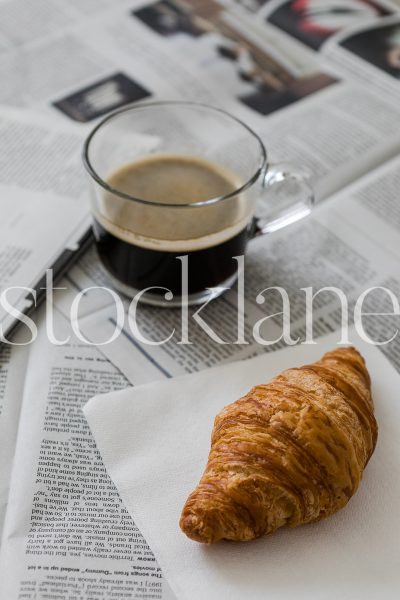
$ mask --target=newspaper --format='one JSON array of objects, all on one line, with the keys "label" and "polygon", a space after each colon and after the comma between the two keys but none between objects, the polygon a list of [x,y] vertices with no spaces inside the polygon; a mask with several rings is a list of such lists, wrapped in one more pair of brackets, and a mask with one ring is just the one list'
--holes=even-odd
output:
[{"label": "newspaper", "polygon": [[[290,9],[291,2],[253,0],[244,3],[187,0],[137,1],[86,0],[54,1],[3,0],[0,4],[0,70],[7,85],[0,90],[2,113],[0,128],[18,127],[23,140],[36,139],[35,148],[26,148],[25,164],[17,163],[18,155],[6,153],[9,166],[0,173],[8,215],[25,214],[27,202],[36,199],[45,212],[32,214],[10,238],[24,247],[14,279],[1,279],[1,286],[32,284],[34,270],[44,269],[65,239],[49,237],[48,219],[63,219],[62,227],[86,220],[85,182],[75,162],[82,137],[107,112],[131,102],[168,98],[193,99],[221,106],[249,123],[265,141],[272,161],[291,160],[312,170],[318,199],[324,199],[311,218],[287,231],[251,241],[244,269],[245,307],[242,321],[236,289],[189,315],[190,344],[181,345],[182,327],[179,311],[139,307],[138,328],[151,345],[133,336],[127,322],[128,300],[124,300],[125,326],[113,344],[100,345],[115,332],[116,312],[109,294],[97,288],[81,297],[79,325],[82,333],[93,345],[74,342],[54,347],[44,336],[43,323],[38,320],[39,338],[28,347],[3,347],[0,359],[0,395],[1,519],[5,517],[0,556],[0,597],[6,600],[48,598],[171,598],[171,593],[147,545],[128,516],[102,464],[80,408],[92,394],[196,371],[224,362],[243,359],[284,346],[282,336],[282,298],[273,291],[262,293],[268,285],[286,288],[291,302],[291,337],[308,335],[303,288],[339,287],[348,295],[350,313],[359,294],[369,287],[385,286],[400,294],[398,269],[400,220],[396,199],[400,168],[400,137],[396,127],[400,114],[396,77],[354,52],[357,35],[397,25],[396,2],[357,3],[378,6],[379,10],[343,27],[332,25],[332,33],[316,47],[287,31],[271,17],[282,6]],[[55,297],[60,314],[69,317],[72,298],[87,287],[111,285],[92,248],[60,285]],[[376,339],[391,339],[398,319],[388,297],[378,288],[366,297],[365,310],[380,315],[366,322],[366,331]],[[314,299],[314,336],[339,329],[343,313],[338,296],[326,290]],[[400,351],[398,339],[380,348],[400,371]],[[31,224],[43,225],[39,246],[30,238]],[[71,333],[59,318],[55,326],[60,340]],[[46,204],[45,185],[50,187],[51,203]],[[2,263],[5,273],[10,261],[6,255]],[[154,345],[172,334],[170,343]],[[397,40],[395,27],[389,39]],[[56,170],[61,179],[48,176]]]},{"label": "newspaper", "polygon": [[[39,275],[86,226],[87,205],[78,149],[90,124],[110,110],[131,102],[167,98],[195,100],[222,106],[253,126],[265,143],[272,161],[289,160],[305,166],[314,174],[317,199],[326,198],[398,151],[400,146],[398,132],[392,125],[399,120],[397,49],[400,16],[393,16],[394,5],[386,1],[378,11],[379,25],[356,26],[357,35],[338,32],[324,40],[320,57],[313,56],[305,43],[294,43],[285,30],[289,28],[291,2],[262,2],[260,10],[254,15],[236,11],[240,3],[233,3],[235,10],[228,10],[216,1],[177,0],[152,2],[59,2],[19,0],[0,2],[0,44],[3,50],[0,60],[0,72],[7,83],[0,91],[0,104],[33,108],[46,114],[46,120],[3,107],[0,131],[8,161],[1,165],[0,182],[6,201],[2,208],[2,243],[0,249],[0,270],[2,289],[15,285],[31,287]],[[375,43],[364,44],[368,62],[355,55],[355,45],[361,32]],[[21,307],[27,301],[25,290],[19,288],[9,300]],[[371,60],[379,63],[379,48],[387,44],[386,57],[395,65],[372,65]],[[7,330],[6,314],[0,311],[2,329]],[[365,87],[362,82],[372,80],[377,85]],[[46,215],[54,224],[48,232]]]},{"label": "newspaper", "polygon": [[139,598],[156,599],[172,597],[148,546],[122,504],[117,492],[106,472],[81,409],[84,404],[95,394],[126,387],[128,381],[96,348],[76,343],[53,347],[47,338],[42,327],[41,333],[29,358],[23,396],[21,416],[4,535],[7,551],[1,554],[0,577],[0,597],[5,599],[20,598]]},{"label": "newspaper", "polygon": [[[250,332],[256,320],[280,314],[279,298],[270,293],[266,306],[257,304],[255,298],[267,281],[286,288],[290,296],[292,312],[292,336],[305,336],[304,305],[299,293],[300,287],[335,285],[346,291],[350,299],[368,287],[385,286],[400,292],[398,272],[400,219],[393,189],[397,189],[400,170],[400,158],[396,158],[321,205],[307,224],[292,227],[290,239],[283,234],[255,242],[248,256],[244,331],[249,345],[216,344],[201,328],[190,326],[191,345],[182,347],[175,343],[155,347],[138,343],[127,328],[114,345],[101,346],[102,352],[87,344],[71,343],[56,347],[49,342],[42,327],[39,339],[30,350],[1,556],[0,579],[4,598],[79,598],[96,597],[169,598],[171,593],[160,572],[148,547],[125,510],[102,464],[81,410],[82,405],[93,395],[133,384],[195,371],[230,360],[247,357],[283,346],[283,341],[264,347],[251,341]],[[100,342],[112,333],[115,321],[114,306],[102,306],[103,298],[86,294],[83,304],[82,333]],[[59,305],[66,312],[68,296],[80,286],[108,284],[106,276],[92,252],[73,270],[64,283],[68,290],[60,291]],[[222,339],[231,340],[236,322],[235,295],[234,291],[210,304],[202,317]],[[164,338],[175,326],[178,330],[177,312],[143,307],[139,325],[143,334],[153,341]],[[400,317],[387,319],[383,313],[390,313],[386,298],[377,289],[366,302],[365,312],[382,313],[376,328],[376,319],[365,329],[375,339],[390,339]],[[335,296],[327,292],[318,297],[315,317],[315,337],[339,328],[341,315]],[[266,319],[267,327],[261,334],[268,341],[281,336],[282,324],[278,317]],[[400,348],[397,340],[380,348],[400,371]],[[60,339],[71,333],[58,318],[55,331]]]},{"label": "newspaper", "polygon": [[0,538],[2,533],[3,524],[6,513],[9,491],[9,486],[13,463],[13,458],[16,441],[17,432],[24,382],[24,374],[26,371],[26,365],[28,357],[28,348],[25,346],[14,346],[14,347],[3,345],[0,350],[0,437],[1,441],[0,464]]},{"label": "newspaper", "polygon": [[[223,107],[252,125],[265,142],[272,161],[292,160],[307,167],[315,174],[318,198],[325,198],[393,154],[399,149],[399,140],[392,126],[399,116],[399,106],[394,97],[382,97],[378,88],[364,85],[337,62],[315,54],[303,44],[295,44],[289,36],[263,18],[243,10],[238,3],[229,2],[229,9],[215,0],[104,1],[60,2],[18,0],[0,3],[0,20],[5,51],[0,60],[0,71],[9,84],[0,90],[0,103],[32,108],[70,124],[78,124],[84,132],[98,119],[111,110],[132,102],[174,98],[202,101]],[[15,5],[18,5],[18,40],[15,33]],[[45,13],[46,28],[39,27]],[[259,3],[263,8],[272,4],[268,1]]]},{"label": "newspaper", "polygon": [[4,306],[6,301],[18,310],[24,310],[27,301],[33,303],[35,299],[26,288],[35,287],[41,278],[45,269],[53,264],[63,250],[76,244],[89,225],[88,208],[84,191],[84,179],[79,157],[82,137],[80,132],[61,123],[50,124],[48,120],[30,112],[21,113],[13,109],[2,107],[0,119],[0,150],[1,154],[0,177],[0,191],[2,198],[0,213],[0,293],[8,290],[0,309],[0,337],[5,337],[13,318]]}]

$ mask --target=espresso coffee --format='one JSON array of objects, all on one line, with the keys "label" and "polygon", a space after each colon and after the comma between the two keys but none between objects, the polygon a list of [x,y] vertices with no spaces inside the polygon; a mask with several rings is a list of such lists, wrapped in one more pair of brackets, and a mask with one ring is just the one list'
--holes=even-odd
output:
[{"label": "espresso coffee", "polygon": [[[101,211],[94,214],[94,231],[101,259],[114,278],[129,288],[136,290],[147,288],[168,288],[178,297],[181,293],[181,262],[177,257],[188,255],[189,277],[189,294],[195,294],[207,288],[220,285],[235,276],[238,262],[232,258],[244,254],[247,241],[249,216],[245,199],[234,193],[242,183],[231,173],[219,166],[206,160],[178,155],[157,155],[125,165],[108,176],[107,183],[110,188],[137,200],[123,199],[112,193],[107,193],[101,205]],[[218,202],[191,206],[195,203],[206,202],[223,196],[226,198]],[[152,294],[166,294],[164,289],[151,289]]]}]

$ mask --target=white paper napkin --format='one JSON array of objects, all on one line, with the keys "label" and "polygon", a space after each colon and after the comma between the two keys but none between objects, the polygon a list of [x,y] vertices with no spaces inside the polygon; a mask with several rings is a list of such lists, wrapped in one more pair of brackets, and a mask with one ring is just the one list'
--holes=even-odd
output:
[{"label": "white paper napkin", "polygon": [[329,336],[314,346],[297,346],[247,361],[223,366],[196,374],[96,397],[85,406],[85,413],[107,468],[128,510],[150,545],[175,594],[179,599],[202,600],[307,600],[377,600],[399,600],[400,589],[400,377],[377,348],[363,343],[356,343],[367,361],[372,378],[379,432],[378,446],[366,470],[360,489],[345,509],[325,521],[291,530],[281,530],[269,537],[242,544],[223,542],[210,547],[188,540],[179,529],[178,522],[183,504],[201,476],[207,459],[214,416],[225,405],[237,399],[255,384],[267,381],[283,369],[314,361],[334,346],[336,336]]}]

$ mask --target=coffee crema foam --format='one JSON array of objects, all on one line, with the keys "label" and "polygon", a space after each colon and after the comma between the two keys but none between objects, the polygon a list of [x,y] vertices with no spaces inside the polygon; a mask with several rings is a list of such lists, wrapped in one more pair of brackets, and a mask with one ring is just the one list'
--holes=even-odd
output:
[{"label": "coffee crema foam", "polygon": [[[170,252],[189,252],[219,245],[232,238],[246,228],[251,217],[250,202],[242,194],[204,206],[183,207],[182,205],[190,204],[224,196],[233,192],[241,187],[242,183],[237,176],[219,165],[199,158],[170,154],[160,154],[127,164],[112,173],[107,179],[108,186],[145,202],[123,199],[107,191],[93,215],[105,230],[121,240],[146,249]],[[174,207],[164,206],[173,203]],[[157,205],[149,204],[154,201]]]}]

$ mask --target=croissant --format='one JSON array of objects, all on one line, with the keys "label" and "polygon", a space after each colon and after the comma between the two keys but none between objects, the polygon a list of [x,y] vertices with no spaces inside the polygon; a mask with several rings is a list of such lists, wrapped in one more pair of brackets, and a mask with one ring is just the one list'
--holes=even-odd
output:
[{"label": "croissant", "polygon": [[377,439],[377,426],[371,394],[371,382],[364,360],[354,347],[336,349],[324,355],[321,360],[310,365],[286,370],[269,383],[256,386],[244,397],[223,409],[215,419],[208,462],[198,486],[188,498],[182,512],[180,526],[184,533],[193,540],[209,544],[221,540],[248,541],[273,532],[281,527],[293,527],[325,518],[342,509],[357,490],[365,467],[374,450]]}]

